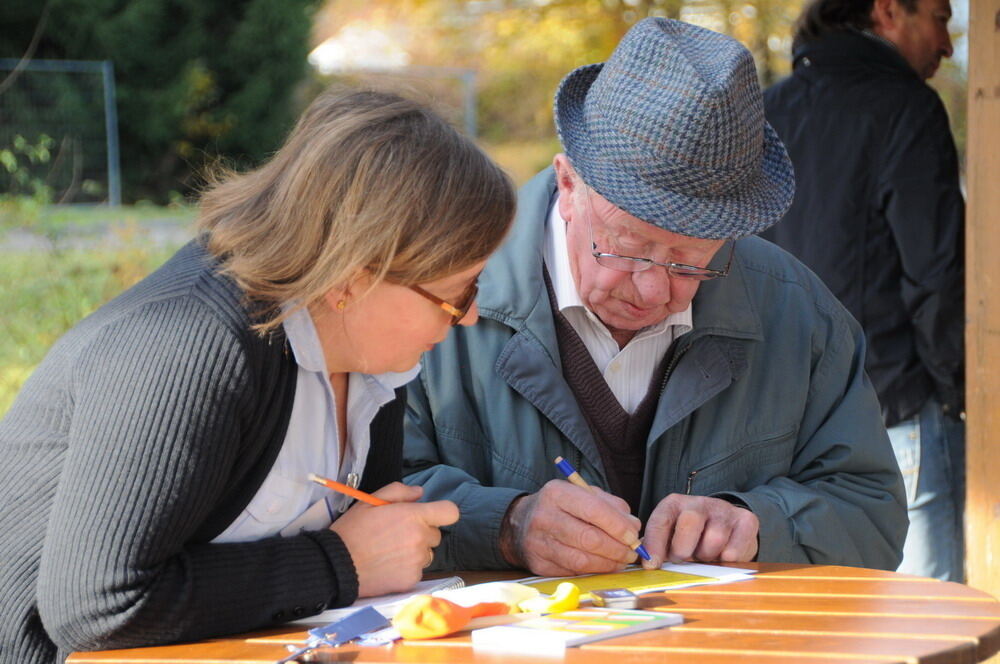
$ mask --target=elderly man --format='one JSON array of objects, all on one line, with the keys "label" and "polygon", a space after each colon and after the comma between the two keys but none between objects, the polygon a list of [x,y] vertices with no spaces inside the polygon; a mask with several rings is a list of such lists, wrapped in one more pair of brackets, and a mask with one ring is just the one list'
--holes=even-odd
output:
[{"label": "elderly man", "polygon": [[[729,37],[676,21],[648,18],[632,28],[606,63],[577,68],[564,79],[556,96],[556,123],[565,153],[523,188],[513,234],[480,276],[479,325],[458,331],[426,356],[419,382],[409,386],[404,472],[432,498],[448,498],[460,506],[461,521],[445,532],[435,567],[482,568],[524,567],[543,575],[610,571],[636,559],[633,547],[643,526],[649,567],[667,560],[824,562],[895,569],[907,526],[901,480],[872,389],[864,373],[864,337],[857,324],[808,270],[776,247],[751,236],[779,220],[794,192],[791,164],[780,141],[765,121],[752,57]],[[593,488],[581,488],[562,480],[552,460],[559,455],[570,461]]]},{"label": "elderly man", "polygon": [[947,25],[952,12],[948,0],[814,0],[804,9],[795,34],[794,73],[765,93],[766,115],[786,144],[800,180],[795,200],[784,220],[764,234],[811,267],[863,326],[869,348],[866,366],[877,392],[891,441],[904,476],[910,522],[901,571],[953,581],[963,581],[964,425],[960,418],[964,400],[964,210],[956,151],[945,109],[936,92],[925,83],[952,52]]}]

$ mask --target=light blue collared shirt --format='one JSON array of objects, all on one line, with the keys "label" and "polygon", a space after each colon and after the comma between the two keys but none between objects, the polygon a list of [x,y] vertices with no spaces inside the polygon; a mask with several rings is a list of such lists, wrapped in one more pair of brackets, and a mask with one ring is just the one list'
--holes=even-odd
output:
[{"label": "light blue collared shirt", "polygon": [[278,534],[289,536],[305,530],[318,530],[328,527],[350,504],[352,499],[309,481],[307,476],[312,472],[356,487],[362,475],[370,446],[370,425],[381,407],[394,399],[394,390],[416,377],[420,369],[419,364],[408,372],[373,375],[350,372],[348,380],[347,438],[342,459],[336,416],[334,391],[330,383],[321,344],[311,317],[305,308],[298,308],[284,320],[283,327],[298,366],[296,389],[292,411],[282,447],[274,464],[257,493],[239,516],[214,542],[252,541]]}]

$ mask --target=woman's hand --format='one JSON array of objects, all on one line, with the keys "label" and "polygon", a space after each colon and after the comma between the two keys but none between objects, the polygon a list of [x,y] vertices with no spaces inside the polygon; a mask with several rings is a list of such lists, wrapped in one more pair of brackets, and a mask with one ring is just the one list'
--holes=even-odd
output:
[{"label": "woman's hand", "polygon": [[408,590],[421,579],[423,570],[433,561],[433,548],[441,542],[440,527],[456,522],[460,515],[456,505],[449,501],[417,503],[422,494],[422,487],[393,482],[373,494],[394,504],[378,507],[358,502],[329,527],[342,538],[350,553],[358,575],[359,597],[375,596]]}]

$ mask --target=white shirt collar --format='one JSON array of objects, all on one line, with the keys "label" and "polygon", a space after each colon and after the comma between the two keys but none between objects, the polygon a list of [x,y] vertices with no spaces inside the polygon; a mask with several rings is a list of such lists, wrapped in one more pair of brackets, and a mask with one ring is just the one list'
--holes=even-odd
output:
[{"label": "white shirt collar", "polygon": [[[559,311],[564,313],[575,308],[581,308],[590,320],[607,331],[606,327],[594,313],[585,306],[577,290],[570,265],[566,234],[566,222],[560,213],[558,205],[559,195],[557,194],[551,207],[548,219],[548,226],[544,251],[544,261],[548,270]],[[670,315],[663,320],[640,331],[636,338],[645,337],[663,333],[675,325],[684,328],[683,333],[693,328],[692,303],[684,311]]]}]

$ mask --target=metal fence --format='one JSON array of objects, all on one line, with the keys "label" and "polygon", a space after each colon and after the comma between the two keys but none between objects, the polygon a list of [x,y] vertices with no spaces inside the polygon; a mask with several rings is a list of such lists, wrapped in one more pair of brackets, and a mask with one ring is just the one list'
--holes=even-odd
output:
[{"label": "metal fence", "polygon": [[[14,150],[15,143],[21,146],[19,169],[35,183],[43,183],[52,193],[52,203],[106,203],[117,206],[122,201],[114,72],[111,61],[33,60],[0,59],[0,149]],[[9,173],[0,182],[0,193],[30,193],[16,191],[19,184]],[[28,149],[47,145],[43,159],[38,157],[37,150],[28,158]]]}]

